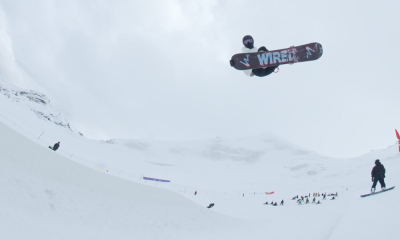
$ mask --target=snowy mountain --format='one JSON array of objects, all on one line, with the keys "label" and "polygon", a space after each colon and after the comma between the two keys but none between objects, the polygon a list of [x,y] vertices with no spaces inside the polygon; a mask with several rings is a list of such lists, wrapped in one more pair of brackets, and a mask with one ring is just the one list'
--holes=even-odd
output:
[{"label": "snowy mountain", "polygon": [[[264,20],[265,8],[278,19],[282,13],[273,9],[285,9],[285,20],[271,28],[276,36],[287,36],[272,38],[270,32],[257,33],[257,47],[265,43],[270,50],[316,40],[322,42],[327,50],[324,58],[310,65],[290,65],[271,79],[244,79],[244,75],[230,69],[226,60],[238,49],[244,32],[257,32],[265,26],[265,21],[257,21],[249,28],[248,22],[237,16],[249,5],[244,1],[132,1],[21,1],[0,1],[0,239],[60,240],[181,239],[263,239],[354,240],[396,239],[400,201],[399,182],[400,156],[397,143],[384,149],[374,150],[354,158],[334,158],[323,155],[270,133],[233,139],[219,138],[191,141],[163,141],[147,139],[108,139],[97,141],[86,138],[64,116],[69,109],[74,109],[74,117],[85,113],[85,123],[99,122],[99,126],[106,127],[100,116],[110,117],[112,124],[135,130],[151,119],[150,128],[170,134],[177,129],[194,128],[198,123],[217,126],[208,130],[213,134],[220,125],[227,124],[226,130],[256,131],[265,123],[283,129],[290,124],[304,127],[297,136],[315,127],[308,138],[314,140],[329,125],[346,118],[349,123],[328,128],[325,137],[340,128],[351,129],[349,136],[377,121],[391,127],[397,116],[393,114],[397,101],[392,100],[399,82],[395,69],[398,59],[376,47],[384,40],[394,46],[398,37],[392,34],[396,28],[397,6],[384,3],[346,2],[346,6],[332,1],[325,4],[281,1],[273,6],[264,0],[256,2],[255,15]],[[359,197],[371,190],[371,169],[379,158],[386,168],[386,186],[398,186],[394,190],[366,198]],[[322,204],[297,204],[293,196],[308,196],[312,199],[313,193],[338,193],[337,199],[316,197]],[[360,59],[369,59],[372,51],[376,58],[391,61],[357,64],[350,58],[342,58],[350,51]],[[62,143],[56,153],[48,148],[58,141]],[[385,128],[375,127],[365,135],[373,135]],[[368,64],[382,71],[364,71]],[[114,116],[122,112],[126,113],[118,123]],[[63,109],[53,103],[69,101]],[[284,206],[271,206],[271,202],[279,203],[283,200]],[[240,128],[242,123],[255,126]],[[339,11],[342,17],[333,21]],[[378,38],[370,38],[372,30]],[[161,124],[163,117],[171,117]],[[192,123],[181,128],[186,121]],[[340,135],[331,139],[346,138]]]},{"label": "snowy mountain", "polygon": [[[259,238],[266,235],[273,239],[305,238],[310,239],[355,239],[393,238],[395,231],[390,224],[395,224],[398,214],[395,209],[400,197],[396,190],[361,200],[359,195],[368,192],[370,187],[370,171],[376,158],[380,158],[387,169],[387,184],[393,186],[400,180],[394,173],[399,167],[400,156],[397,152],[397,145],[368,153],[358,158],[346,159],[333,159],[303,148],[271,134],[230,140],[217,138],[210,140],[183,142],[174,142],[150,140],[115,140],[97,141],[89,140],[72,130],[68,123],[43,94],[2,84],[0,97],[1,121],[0,186],[3,190],[4,196],[0,201],[3,207],[0,216],[2,234],[8,239],[111,239],[130,239],[134,236],[143,239],[228,239]],[[323,200],[321,205],[310,204],[300,206],[290,199],[295,195],[303,196],[316,192],[339,193],[337,200]],[[56,152],[50,151],[47,146],[61,140],[61,148]],[[285,200],[285,205],[276,207],[263,205],[267,201],[279,202]],[[144,176],[172,181],[168,183],[147,181]],[[365,231],[367,229],[386,229],[378,232]],[[212,209],[204,208],[210,203],[216,203]],[[375,212],[370,210],[375,206],[380,206]],[[271,195],[264,194],[273,191]]]},{"label": "snowy mountain", "polygon": [[27,90],[21,89],[5,83],[1,84],[0,82],[0,93],[6,97],[11,101],[21,104],[19,105],[28,109],[33,112],[36,116],[42,119],[53,123],[60,126],[68,129],[72,131],[70,125],[58,110],[51,105],[50,100],[43,94],[39,92],[31,90]]}]

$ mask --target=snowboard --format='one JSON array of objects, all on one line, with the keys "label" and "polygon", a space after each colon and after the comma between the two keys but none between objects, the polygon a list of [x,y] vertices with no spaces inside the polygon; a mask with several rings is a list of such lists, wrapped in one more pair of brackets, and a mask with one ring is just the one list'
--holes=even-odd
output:
[{"label": "snowboard", "polygon": [[384,192],[391,190],[395,188],[395,186],[394,186],[390,188],[385,189],[387,190],[383,190],[373,193],[366,194],[364,195],[360,195],[361,197],[365,197],[370,196]]},{"label": "snowboard", "polygon": [[231,66],[238,70],[244,70],[262,68],[273,66],[303,62],[311,61],[319,59],[323,53],[323,49],[321,44],[314,42],[315,43],[304,44],[306,45],[295,46],[283,49],[269,51],[267,52],[241,53],[233,55],[230,61]]}]

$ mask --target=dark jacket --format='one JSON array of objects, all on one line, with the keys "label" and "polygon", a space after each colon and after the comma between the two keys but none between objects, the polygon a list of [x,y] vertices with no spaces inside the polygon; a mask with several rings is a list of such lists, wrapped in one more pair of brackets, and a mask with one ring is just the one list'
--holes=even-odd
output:
[{"label": "dark jacket", "polygon": [[55,143],[57,144],[54,144],[53,149],[55,151],[58,149],[60,144],[59,143]]},{"label": "dark jacket", "polygon": [[385,169],[383,165],[379,162],[377,162],[375,166],[373,168],[371,174],[372,177],[376,178],[383,177],[384,179],[385,175]]},{"label": "dark jacket", "polygon": [[[273,73],[278,66],[274,66],[270,67],[254,69],[253,68],[252,73],[256,76],[260,77],[264,77]],[[262,51],[264,52],[268,52],[268,50],[263,46],[258,49],[258,52]]]},{"label": "dark jacket", "polygon": [[252,71],[254,75],[260,77],[264,77],[271,74],[272,73],[273,73],[278,66],[274,66],[272,67],[268,67],[264,69],[265,68],[253,69]]}]

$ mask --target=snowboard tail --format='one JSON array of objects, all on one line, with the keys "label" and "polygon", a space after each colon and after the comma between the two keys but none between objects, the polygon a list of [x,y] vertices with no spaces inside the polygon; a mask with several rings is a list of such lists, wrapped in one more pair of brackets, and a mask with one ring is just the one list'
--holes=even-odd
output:
[{"label": "snowboard tail", "polygon": [[385,189],[386,190],[383,190],[376,192],[363,195],[360,195],[360,197],[365,197],[370,196],[381,193],[391,190],[395,188],[395,186],[393,186],[393,187]]},{"label": "snowboard tail", "polygon": [[241,53],[233,55],[230,61],[231,66],[238,70],[244,70],[262,68],[281,65],[286,64],[291,64],[296,63],[316,60],[320,58],[323,53],[323,49],[321,44],[314,42],[315,43],[304,44],[306,45],[295,46],[283,49],[269,51],[267,52]]}]

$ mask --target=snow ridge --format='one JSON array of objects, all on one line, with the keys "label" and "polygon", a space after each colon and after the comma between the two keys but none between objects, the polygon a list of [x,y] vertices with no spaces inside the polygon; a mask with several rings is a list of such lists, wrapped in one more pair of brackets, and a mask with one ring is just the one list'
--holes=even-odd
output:
[{"label": "snow ridge", "polygon": [[38,117],[43,120],[51,122],[57,125],[73,131],[73,130],[68,122],[56,108],[51,105],[49,100],[46,95],[36,91],[22,89],[4,83],[0,85],[0,93],[14,102],[19,103],[19,105],[24,107],[28,109],[34,113]]}]

